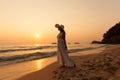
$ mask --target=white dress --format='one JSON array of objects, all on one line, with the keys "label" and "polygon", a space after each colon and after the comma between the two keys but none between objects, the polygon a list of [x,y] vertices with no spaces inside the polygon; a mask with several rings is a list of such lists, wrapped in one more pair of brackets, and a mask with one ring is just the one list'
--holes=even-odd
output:
[{"label": "white dress", "polygon": [[60,32],[57,37],[58,41],[58,46],[57,53],[58,63],[62,66],[70,67],[74,67],[75,65],[75,64],[71,59],[68,54],[66,49],[65,46],[64,40],[62,38],[63,33],[61,32]]}]

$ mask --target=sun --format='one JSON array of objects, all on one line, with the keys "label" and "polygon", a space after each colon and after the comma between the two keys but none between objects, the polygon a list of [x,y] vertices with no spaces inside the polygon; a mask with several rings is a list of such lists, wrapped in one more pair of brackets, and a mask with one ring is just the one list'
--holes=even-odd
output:
[{"label": "sun", "polygon": [[40,34],[38,32],[35,36],[36,38],[40,38]]}]

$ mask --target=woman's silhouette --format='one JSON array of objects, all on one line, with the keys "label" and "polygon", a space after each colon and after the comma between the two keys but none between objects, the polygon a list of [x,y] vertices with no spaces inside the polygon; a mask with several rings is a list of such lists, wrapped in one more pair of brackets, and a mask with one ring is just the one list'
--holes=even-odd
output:
[{"label": "woman's silhouette", "polygon": [[65,34],[64,27],[63,25],[55,24],[55,27],[58,28],[58,29],[60,32],[57,37],[58,41],[57,45],[58,43],[57,54],[58,61],[60,65],[60,67],[75,67],[75,64],[68,55],[67,51],[67,47]]}]

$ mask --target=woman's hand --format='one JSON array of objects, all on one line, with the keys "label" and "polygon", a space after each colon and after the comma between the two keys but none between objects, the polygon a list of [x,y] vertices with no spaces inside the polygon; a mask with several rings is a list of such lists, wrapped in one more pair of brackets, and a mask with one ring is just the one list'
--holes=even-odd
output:
[{"label": "woman's hand", "polygon": [[62,36],[63,42],[64,40],[65,49],[68,50],[65,37],[65,33],[63,33]]},{"label": "woman's hand", "polygon": [[65,46],[65,49],[68,50],[67,46]]}]

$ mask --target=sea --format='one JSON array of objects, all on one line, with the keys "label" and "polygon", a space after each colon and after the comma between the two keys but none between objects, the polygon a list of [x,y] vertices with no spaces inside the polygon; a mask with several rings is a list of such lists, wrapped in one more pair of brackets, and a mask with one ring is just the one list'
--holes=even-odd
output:
[{"label": "sea", "polygon": [[[39,59],[50,57],[58,55],[57,54],[57,44],[48,44],[46,45],[38,45],[40,46],[36,45],[38,46],[34,45],[12,45],[0,46],[0,66],[2,66],[18,63],[28,61]],[[102,44],[69,44],[67,45],[68,47],[68,53],[74,53],[84,51],[91,50],[103,47],[106,45]]]}]

